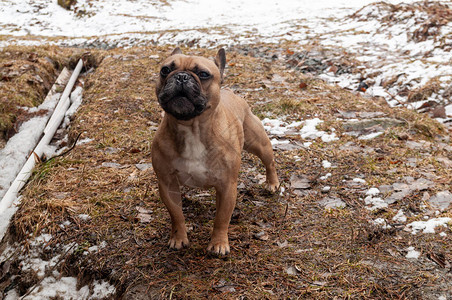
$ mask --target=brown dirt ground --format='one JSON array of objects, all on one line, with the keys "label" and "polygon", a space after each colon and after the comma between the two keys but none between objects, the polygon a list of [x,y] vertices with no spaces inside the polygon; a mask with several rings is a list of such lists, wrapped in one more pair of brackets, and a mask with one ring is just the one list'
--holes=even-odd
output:
[{"label": "brown dirt ground", "polygon": [[[403,176],[422,177],[430,173],[434,185],[425,190],[430,194],[450,189],[452,172],[438,161],[437,156],[452,159],[452,153],[446,150],[442,141],[448,134],[437,122],[424,115],[402,108],[392,109],[381,99],[369,99],[356,92],[328,85],[311,75],[300,73],[285,60],[284,50],[295,45],[280,45],[280,59],[274,60],[243,55],[238,51],[229,52],[225,84],[246,99],[258,116],[288,116],[289,120],[309,119],[315,116],[325,121],[319,128],[328,131],[334,127],[340,140],[329,143],[316,140],[311,147],[288,151],[275,150],[278,172],[286,191],[283,196],[267,194],[257,182],[256,175],[264,173],[263,165],[254,157],[244,152],[239,182],[245,185],[239,190],[238,202],[230,228],[231,254],[226,257],[216,257],[206,252],[215,209],[214,192],[185,189],[184,194],[184,209],[189,229],[190,247],[179,251],[168,250],[169,216],[158,195],[156,178],[151,168],[141,171],[135,164],[151,162],[151,141],[162,115],[153,91],[159,63],[170,50],[166,47],[136,48],[95,53],[99,66],[85,78],[84,103],[77,113],[69,133],[72,140],[81,132],[81,139],[90,138],[91,142],[77,146],[65,156],[40,164],[23,194],[21,207],[12,220],[8,241],[27,245],[29,236],[36,236],[43,232],[51,233],[49,257],[61,251],[61,246],[75,241],[79,246],[74,253],[68,255],[57,268],[64,274],[77,276],[82,284],[94,279],[104,278],[117,287],[117,298],[127,299],[184,298],[219,298],[263,299],[298,298],[435,299],[452,288],[452,271],[428,257],[442,257],[447,262],[452,262],[452,227],[438,228],[436,234],[413,234],[396,225],[386,230],[369,222],[381,216],[390,221],[399,208],[407,210],[408,222],[423,219],[423,192],[414,192],[385,209],[369,211],[361,200],[369,187],[398,182]],[[343,134],[339,111],[382,112],[388,117],[404,120],[404,126],[386,128],[384,135],[372,140],[361,140]],[[289,188],[292,174],[309,175],[312,187],[299,197]],[[8,275],[20,275],[8,283],[23,293],[38,280],[32,276],[25,278],[19,269],[11,267]],[[317,202],[324,197],[322,189],[326,184],[332,188],[327,195],[340,197],[346,204],[345,208],[327,210]],[[320,164],[325,158],[337,167],[327,170],[333,175],[324,182],[318,177],[327,173]],[[405,249],[412,245],[422,253],[419,260],[407,260]],[[431,145],[421,149],[407,148],[407,141],[425,140]],[[348,186],[347,181],[362,175],[368,183],[363,187]],[[213,56],[216,52],[202,49],[189,49],[189,53]],[[97,252],[85,252],[89,247],[106,242]],[[406,164],[408,158],[417,158],[417,166],[413,168]],[[139,214],[139,210],[148,212],[149,221]],[[59,224],[68,220],[72,224],[63,228]],[[91,217],[84,221],[79,218],[80,213]],[[449,209],[440,215],[452,217]],[[352,142],[355,148],[340,147]],[[437,234],[441,231],[448,233],[444,238]],[[276,74],[284,80],[272,80]],[[294,155],[303,159],[295,162]]]}]

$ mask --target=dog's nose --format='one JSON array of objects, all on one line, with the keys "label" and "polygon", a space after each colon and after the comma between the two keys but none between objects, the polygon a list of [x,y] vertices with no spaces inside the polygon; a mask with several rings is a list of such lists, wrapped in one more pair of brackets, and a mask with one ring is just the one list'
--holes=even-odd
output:
[{"label": "dog's nose", "polygon": [[189,80],[190,76],[188,73],[184,72],[181,72],[179,73],[174,76],[176,80],[179,84],[181,84],[185,83]]}]

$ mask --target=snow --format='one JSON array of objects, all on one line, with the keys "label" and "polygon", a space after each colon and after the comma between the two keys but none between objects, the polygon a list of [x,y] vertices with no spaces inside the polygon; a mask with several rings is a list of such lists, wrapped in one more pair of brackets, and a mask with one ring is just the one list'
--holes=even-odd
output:
[{"label": "snow", "polygon": [[[61,94],[59,93],[53,93],[48,96],[41,105],[33,109],[33,112],[43,112],[42,116],[35,117],[23,123],[19,128],[18,133],[10,138],[4,148],[0,150],[0,202],[12,183],[27,160],[30,154],[37,144],[50,116],[50,112],[56,105]],[[20,202],[17,198],[11,207],[8,208],[0,217],[0,239],[4,235],[10,219],[17,209],[16,205]]]},{"label": "snow", "polygon": [[[239,32],[244,36],[247,31],[264,36],[269,40],[279,39],[296,34],[298,38],[307,33],[294,31],[302,28],[292,27],[305,19],[326,18],[332,16],[340,18],[373,1],[369,0],[335,1],[320,0],[315,2],[294,0],[281,2],[266,0],[252,0],[248,1],[232,0],[226,2],[205,0],[172,0],[170,5],[157,1],[138,0],[134,1],[118,0],[111,0],[107,6],[102,2],[92,2],[88,0],[78,0],[77,7],[86,11],[86,15],[81,15],[64,9],[57,5],[57,1],[36,0],[32,1],[23,1],[15,0],[0,8],[0,34],[7,34],[15,36],[35,35],[42,36],[62,36],[76,38],[82,40],[89,36],[112,35],[120,36],[126,33],[147,33],[149,39],[154,39],[164,31],[172,30],[176,28],[180,29],[183,35],[189,35],[195,38],[207,27],[212,29],[218,26],[227,27],[228,33]],[[178,34],[172,33],[159,38],[164,41]],[[213,30],[211,34],[215,37],[225,35]],[[402,2],[392,0],[392,4]],[[322,27],[329,24],[325,22]]]},{"label": "snow", "polygon": [[113,295],[116,291],[116,289],[106,281],[102,280],[103,281],[95,281],[94,284],[93,294],[91,295],[89,299],[101,299],[108,296]]},{"label": "snow", "polygon": [[324,176],[320,176],[319,179],[321,180],[325,180],[332,176],[332,174],[330,173],[325,174]]},{"label": "snow", "polygon": [[327,160],[323,160],[322,163],[323,168],[331,168],[332,166],[332,164],[328,161]]},{"label": "snow", "polygon": [[76,145],[81,145],[89,143],[93,141],[93,139],[89,138],[86,138],[82,139],[78,141],[77,141]]},{"label": "snow", "polygon": [[373,139],[383,134],[385,132],[374,132],[376,133],[372,133],[358,137],[358,139],[363,140],[368,140]]},{"label": "snow", "polygon": [[86,221],[90,220],[91,218],[89,215],[85,214],[79,214],[78,216],[81,220]]},{"label": "snow", "polygon": [[63,277],[58,280],[53,277],[46,277],[41,283],[39,287],[34,289],[30,294],[22,299],[27,299],[42,300],[59,297],[66,299],[87,299],[89,292],[89,287],[85,286],[78,290],[77,287],[77,279],[73,277]]},{"label": "snow", "polygon": [[4,236],[9,225],[10,220],[17,210],[20,202],[20,197],[18,197],[12,204],[9,208],[7,208],[0,218],[0,238],[2,238]]},{"label": "snow", "polygon": [[450,117],[452,117],[452,104],[450,104],[445,107],[446,115]]},{"label": "snow", "polygon": [[403,210],[401,208],[397,213],[392,219],[394,221],[400,223],[405,223],[407,221],[407,217],[404,214]]},{"label": "snow", "polygon": [[374,196],[380,194],[380,190],[378,188],[372,187],[374,188],[370,188],[366,193],[366,195],[370,196]]},{"label": "snow", "polygon": [[371,211],[388,207],[388,205],[382,198],[378,197],[367,196],[364,200],[364,201],[366,205],[370,205],[370,207],[366,207]]},{"label": "snow", "polygon": [[353,178],[353,180],[351,181],[358,183],[364,184],[367,182],[363,179],[359,178]]},{"label": "snow", "polygon": [[[60,254],[56,254],[47,260],[42,259],[46,246],[52,239],[52,234],[43,234],[29,241],[29,252],[25,251],[24,246],[12,246],[8,245],[0,257],[0,262],[5,261],[12,253],[24,253],[19,255],[20,262],[19,266],[21,274],[33,273],[37,276],[38,282],[35,286],[30,287],[30,292],[26,297],[20,298],[18,292],[14,289],[10,290],[7,294],[5,299],[15,300],[18,299],[51,299],[55,298],[62,299],[80,299],[84,300],[107,299],[114,295],[116,291],[115,287],[105,280],[95,280],[91,283],[78,288],[78,281],[76,277],[64,277],[58,271],[58,264],[63,261]],[[66,255],[72,254],[77,248],[79,244],[71,243],[60,247],[56,246],[51,249],[56,253],[58,250]],[[94,245],[87,249],[90,251],[96,251],[100,248],[105,247],[105,241],[98,246]]]},{"label": "snow", "polygon": [[382,226],[383,229],[388,229],[392,227],[386,223],[388,222],[383,218],[378,218],[372,221],[373,224]]},{"label": "snow", "polygon": [[2,171],[0,174],[0,198],[2,198],[8,189],[11,183],[27,160],[30,153],[34,148],[38,142],[44,129],[48,119],[48,114],[47,116],[37,117],[31,119],[22,124],[19,129],[19,132],[10,138],[6,146],[0,150],[0,168]]},{"label": "snow", "polygon": [[406,258],[414,259],[418,259],[419,258],[421,253],[420,252],[415,250],[414,247],[411,246],[406,249],[407,251]]},{"label": "snow", "polygon": [[445,217],[441,217],[439,218],[433,218],[426,221],[416,221],[408,224],[407,227],[412,229],[412,234],[415,234],[422,230],[423,233],[435,233],[435,228],[439,226],[447,227],[447,224],[452,221],[452,218]]},{"label": "snow", "polygon": [[[261,121],[263,125],[265,130],[271,135],[280,137],[285,136],[287,132],[294,134],[300,135],[303,139],[314,140],[320,138],[324,142],[331,142],[339,139],[334,132],[334,128],[331,128],[332,133],[330,135],[324,131],[318,130],[317,127],[320,124],[324,122],[318,118],[296,121],[289,123],[285,121],[280,119],[275,119],[265,118]],[[273,138],[271,141],[272,145],[287,144],[291,142],[287,140],[280,140]],[[308,148],[312,143],[310,142],[305,142],[303,145]],[[297,130],[302,124],[303,126],[298,132]]]}]

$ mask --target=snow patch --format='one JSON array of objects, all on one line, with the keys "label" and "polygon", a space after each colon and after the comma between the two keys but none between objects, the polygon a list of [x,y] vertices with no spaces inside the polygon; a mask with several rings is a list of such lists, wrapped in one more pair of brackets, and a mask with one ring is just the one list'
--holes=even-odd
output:
[{"label": "snow patch", "polygon": [[366,193],[366,195],[371,196],[375,196],[379,194],[380,194],[380,190],[378,188],[372,187],[374,188],[370,188]]},{"label": "snow patch", "polygon": [[322,163],[323,168],[331,168],[332,166],[332,164],[328,161],[327,160],[323,160]]},{"label": "snow patch", "polygon": [[415,250],[414,247],[411,246],[406,249],[407,251],[406,258],[414,259],[418,259],[419,258],[421,253],[420,252]]},{"label": "snow patch", "polygon": [[421,229],[423,233],[435,233],[435,228],[439,226],[447,227],[447,224],[452,221],[452,218],[444,217],[440,218],[433,218],[429,220],[425,221],[416,221],[408,224],[407,227],[412,229],[412,234],[417,234]]},{"label": "snow patch", "polygon": [[359,178],[353,178],[353,180],[351,181],[358,183],[364,184],[367,182],[363,179]]},{"label": "snow patch", "polygon": [[397,213],[392,219],[394,221],[400,223],[405,223],[407,221],[407,217],[404,214],[403,210],[401,208]]},{"label": "snow patch", "polygon": [[372,221],[373,224],[382,226],[383,229],[388,229],[392,227],[386,223],[388,222],[383,218],[378,218]]},{"label": "snow patch", "polygon": [[[319,138],[324,142],[330,142],[335,141],[339,139],[335,133],[335,129],[331,127],[331,133],[330,134],[324,131],[317,130],[317,126],[324,122],[318,118],[310,119],[303,121],[295,121],[291,123],[278,119],[265,118],[261,121],[265,130],[271,135],[282,137],[286,135],[287,133],[299,135],[306,140],[313,140]],[[279,140],[274,137],[271,141],[272,145],[288,144],[291,142],[287,140]],[[313,142],[306,142],[302,145],[305,147],[309,147]],[[297,130],[302,124],[303,126],[301,129]]]}]

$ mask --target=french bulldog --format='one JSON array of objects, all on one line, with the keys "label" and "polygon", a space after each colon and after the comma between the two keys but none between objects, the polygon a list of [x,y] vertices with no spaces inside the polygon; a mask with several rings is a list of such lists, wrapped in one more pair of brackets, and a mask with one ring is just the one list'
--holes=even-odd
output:
[{"label": "french bulldog", "polygon": [[169,212],[172,224],[169,247],[179,249],[189,244],[182,207],[180,187],[184,185],[194,187],[207,188],[214,187],[216,191],[216,212],[212,234],[207,250],[217,254],[224,255],[229,253],[228,229],[232,213],[236,203],[238,177],[240,166],[242,149],[258,156],[266,168],[266,186],[269,191],[275,192],[279,186],[271,144],[261,122],[251,111],[246,101],[228,89],[221,89],[226,61],[225,49],[220,49],[214,60],[198,56],[183,55],[180,48],[176,48],[162,64],[156,88],[158,102],[165,112],[152,144],[152,163],[157,177],[160,196]]}]

